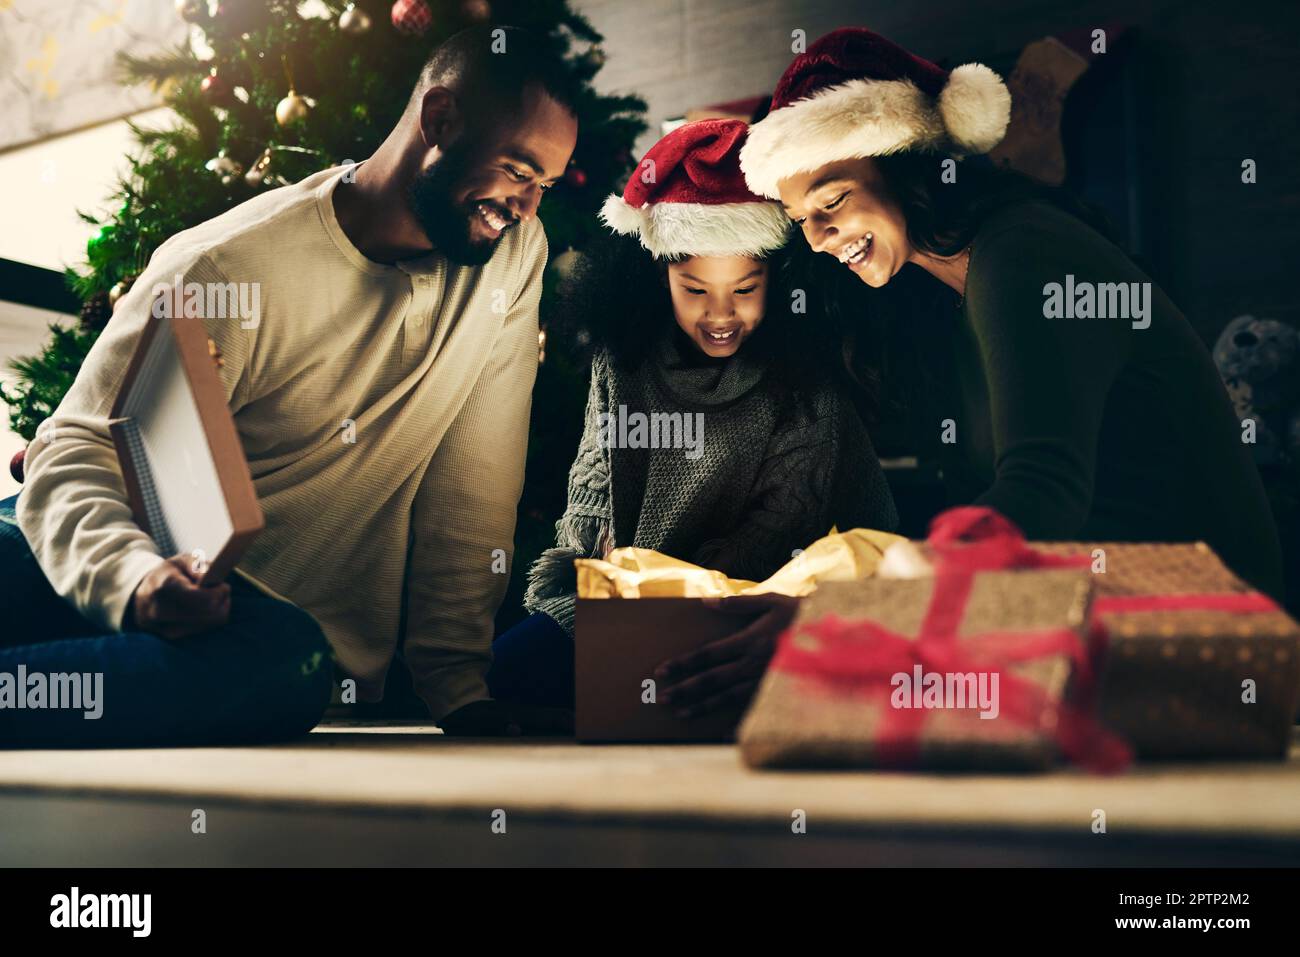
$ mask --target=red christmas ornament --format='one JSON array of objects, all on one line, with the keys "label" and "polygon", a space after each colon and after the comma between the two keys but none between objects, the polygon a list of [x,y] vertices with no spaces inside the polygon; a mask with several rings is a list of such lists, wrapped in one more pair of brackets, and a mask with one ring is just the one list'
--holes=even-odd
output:
[{"label": "red christmas ornament", "polygon": [[564,177],[567,184],[576,188],[581,188],[585,186],[587,182],[587,175],[584,170],[576,166],[569,166],[565,172]]},{"label": "red christmas ornament", "polygon": [[391,9],[391,20],[394,27],[401,33],[412,36],[422,35],[433,25],[433,14],[426,0],[396,0]]},{"label": "red christmas ornament", "polygon": [[15,481],[22,483],[24,478],[24,463],[26,451],[24,448],[15,453],[10,462],[9,467],[11,475]]}]

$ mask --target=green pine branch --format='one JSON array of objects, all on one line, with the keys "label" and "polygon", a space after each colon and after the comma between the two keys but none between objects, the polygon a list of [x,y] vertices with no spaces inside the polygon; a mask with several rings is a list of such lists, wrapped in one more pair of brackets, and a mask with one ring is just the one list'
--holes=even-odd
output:
[{"label": "green pine branch", "polygon": [[153,56],[144,57],[123,53],[117,56],[117,73],[124,86],[147,82],[157,89],[162,88],[167,80],[191,76],[200,76],[206,71],[186,44],[167,52]]},{"label": "green pine branch", "polygon": [[[204,165],[222,150],[246,169],[271,148],[273,176],[292,183],[324,167],[369,156],[396,123],[430,49],[464,25],[458,0],[431,0],[435,26],[422,37],[403,37],[389,23],[390,0],[354,0],[373,20],[370,31],[354,37],[337,30],[336,21],[348,0],[325,0],[335,19],[302,19],[297,0],[223,0],[224,14],[203,25],[214,59],[202,63],[186,45],[144,57],[122,56],[117,67],[125,83],[147,83],[162,91],[177,120],[172,128],[153,130],[130,125],[136,146],[109,198],[115,211],[106,217],[82,212],[81,219],[100,228],[82,263],[66,272],[69,285],[84,302],[106,294],[114,285],[139,273],[160,243],[265,191],[237,176],[226,186]],[[584,54],[604,38],[565,0],[490,0],[493,22],[544,31],[584,85],[578,106],[580,134],[573,162],[587,174],[584,186],[565,181],[545,196],[541,211],[553,255],[597,241],[601,235],[597,214],[605,195],[620,190],[635,161],[631,148],[644,129],[645,102],[638,97],[601,95],[591,84],[601,65]],[[524,492],[520,502],[514,575],[497,625],[508,625],[519,614],[523,572],[553,539],[552,523],[563,508],[567,471],[577,445],[586,393],[584,358],[557,323],[547,344],[547,363],[539,370]],[[98,333],[81,325],[51,328],[49,341],[38,354],[14,362],[15,385],[0,388],[14,431],[30,441],[70,388]],[[286,63],[297,91],[318,103],[303,123],[280,128],[274,109],[287,92]],[[200,83],[214,67],[228,89],[242,89],[243,96],[216,104],[201,92]],[[555,309],[554,276],[545,277],[541,316],[547,321]]]}]

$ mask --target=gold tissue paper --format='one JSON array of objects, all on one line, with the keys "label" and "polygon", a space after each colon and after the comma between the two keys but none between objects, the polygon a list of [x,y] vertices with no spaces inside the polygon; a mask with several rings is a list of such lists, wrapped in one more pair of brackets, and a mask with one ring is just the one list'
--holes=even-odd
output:
[{"label": "gold tissue paper", "polygon": [[887,547],[906,540],[891,533],[869,529],[856,529],[844,532],[834,532],[818,540],[761,583],[729,578],[719,571],[700,567],[645,548],[625,547],[612,550],[605,559],[576,559],[579,598],[675,598],[728,597],[737,595],[771,593],[800,597],[811,593],[820,582],[859,580],[873,575]]}]

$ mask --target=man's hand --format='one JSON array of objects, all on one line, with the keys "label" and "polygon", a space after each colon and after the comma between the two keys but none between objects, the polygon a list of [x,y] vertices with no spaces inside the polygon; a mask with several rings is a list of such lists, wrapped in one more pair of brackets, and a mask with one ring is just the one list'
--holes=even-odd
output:
[{"label": "man's hand", "polygon": [[571,735],[574,729],[574,716],[572,710],[522,705],[488,699],[483,699],[465,705],[443,718],[438,724],[447,735],[477,737]]},{"label": "man's hand", "polygon": [[183,638],[225,624],[229,619],[231,600],[230,586],[225,582],[212,586],[202,586],[198,583],[201,576],[190,556],[178,555],[171,558],[144,577],[137,587],[128,606],[126,627],[151,633],[167,639]]},{"label": "man's hand", "polygon": [[664,686],[657,697],[660,702],[674,708],[674,715],[683,719],[719,710],[744,707],[749,702],[775,650],[777,638],[792,622],[799,603],[799,599],[773,594],[759,594],[704,600],[707,606],[726,613],[746,617],[759,616],[735,633],[706,645],[693,652],[665,662],[656,671],[655,676]]}]

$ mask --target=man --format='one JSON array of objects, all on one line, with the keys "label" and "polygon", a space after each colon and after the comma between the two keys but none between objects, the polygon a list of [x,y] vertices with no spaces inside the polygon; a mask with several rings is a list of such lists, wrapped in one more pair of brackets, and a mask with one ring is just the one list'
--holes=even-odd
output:
[{"label": "man", "polygon": [[[0,617],[8,623],[0,647],[0,671],[103,673],[102,717],[0,708],[0,742],[29,746],[217,743],[302,733],[318,721],[330,695],[330,652],[362,700],[379,700],[399,641],[420,698],[449,733],[489,734],[551,729],[555,717],[488,701],[483,676],[490,659],[493,615],[506,587],[499,559],[511,552],[537,358],[537,310],[548,246],[536,214],[542,193],[563,174],[577,138],[573,93],[565,66],[534,35],[485,27],[459,33],[433,52],[401,120],[375,154],[357,167],[327,170],[259,197],[166,242],[122,301],[50,424],[52,440],[32,443],[15,527],[0,525]],[[183,556],[163,556],[132,520],[106,419],[151,308],[153,288],[178,276],[186,283],[258,284],[260,316],[205,320],[223,359],[220,374],[267,522],[229,584],[201,588]]]}]

